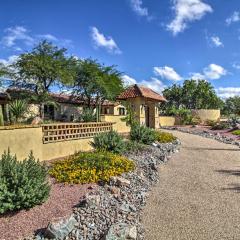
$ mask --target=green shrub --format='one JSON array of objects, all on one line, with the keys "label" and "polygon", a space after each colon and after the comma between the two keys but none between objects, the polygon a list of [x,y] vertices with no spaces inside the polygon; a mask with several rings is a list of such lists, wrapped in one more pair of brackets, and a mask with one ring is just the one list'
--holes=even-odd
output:
[{"label": "green shrub", "polygon": [[91,143],[94,148],[99,151],[109,151],[115,153],[122,153],[124,150],[125,145],[123,139],[117,132],[112,130],[113,131],[101,133],[95,136],[92,143]]},{"label": "green shrub", "polygon": [[146,147],[146,145],[139,143],[139,142],[127,140],[126,142],[125,140],[125,150],[128,152],[132,152],[143,151]]},{"label": "green shrub", "polygon": [[214,120],[206,120],[205,124],[206,122],[206,126],[207,125],[212,127],[218,124],[218,122]]},{"label": "green shrub", "polygon": [[154,130],[144,126],[142,126],[138,124],[134,124],[131,128],[130,135],[131,140],[134,141],[144,144],[151,144],[155,139],[155,132]]},{"label": "green shrub", "polygon": [[95,111],[94,113],[94,109],[90,108],[84,108],[82,113],[81,114],[80,121],[85,122],[96,122],[97,117]]},{"label": "green shrub", "polygon": [[232,134],[236,135],[240,135],[240,130],[236,130],[232,131]]},{"label": "green shrub", "polygon": [[36,162],[31,152],[28,158],[22,161],[17,161],[16,156],[12,156],[8,150],[8,153],[5,152],[0,160],[0,213],[4,213],[4,212],[23,209],[27,209],[39,204],[43,203],[47,199],[49,195],[50,187],[47,181],[47,172],[46,168],[37,161]]},{"label": "green shrub", "polygon": [[155,136],[155,140],[159,142],[160,143],[169,143],[175,141],[177,139],[173,134],[165,132],[156,131]]},{"label": "green shrub", "polygon": [[122,156],[118,155],[108,152],[87,152],[83,153],[79,153],[64,160],[60,160],[55,162],[50,170],[50,174],[57,179],[58,182],[75,183],[75,184],[82,183],[92,183],[102,181],[109,181],[110,177],[120,175],[125,172],[128,172],[134,170],[134,162]]},{"label": "green shrub", "polygon": [[222,130],[230,128],[230,125],[228,123],[224,122],[219,122],[221,123],[216,122],[216,124],[215,124],[210,128],[213,130]]}]

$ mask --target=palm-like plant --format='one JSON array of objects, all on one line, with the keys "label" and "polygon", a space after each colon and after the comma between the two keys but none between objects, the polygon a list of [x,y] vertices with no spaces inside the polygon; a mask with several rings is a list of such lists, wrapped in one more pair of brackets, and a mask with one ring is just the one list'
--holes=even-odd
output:
[{"label": "palm-like plant", "polygon": [[27,112],[28,108],[26,101],[22,100],[14,100],[14,101],[10,103],[9,108],[10,113],[13,117],[14,119],[14,123],[19,122],[20,118],[22,118],[26,112]]}]

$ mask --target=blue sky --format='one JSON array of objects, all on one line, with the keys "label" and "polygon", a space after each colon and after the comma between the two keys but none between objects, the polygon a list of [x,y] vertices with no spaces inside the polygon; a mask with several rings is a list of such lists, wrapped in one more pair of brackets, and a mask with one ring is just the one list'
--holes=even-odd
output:
[{"label": "blue sky", "polygon": [[195,78],[193,79],[203,78],[211,82],[220,96],[225,97],[236,95],[240,95],[240,0],[234,0],[94,0],[20,0],[9,0],[0,2],[0,62],[7,64],[11,63],[20,54],[25,51],[29,51],[39,40],[46,38],[56,44],[68,48],[68,53],[83,58],[91,57],[109,65],[115,64],[123,74],[124,81],[148,85],[158,91],[174,83],[182,83],[184,79]]}]

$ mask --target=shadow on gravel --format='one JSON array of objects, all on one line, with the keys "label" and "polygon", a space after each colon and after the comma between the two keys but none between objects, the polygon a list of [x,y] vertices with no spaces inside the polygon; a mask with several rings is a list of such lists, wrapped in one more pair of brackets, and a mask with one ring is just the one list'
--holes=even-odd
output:
[{"label": "shadow on gravel", "polygon": [[239,176],[240,176],[240,170],[216,170],[216,172],[228,175]]},{"label": "shadow on gravel", "polygon": [[240,193],[240,185],[238,184],[229,184],[229,187],[220,189],[223,190],[229,190],[234,191],[238,193]]},{"label": "shadow on gravel", "polygon": [[220,148],[211,148],[201,147],[203,148],[199,147],[183,147],[181,148],[192,150],[211,151],[209,150],[220,151],[239,151],[240,153],[240,148],[238,149]]}]

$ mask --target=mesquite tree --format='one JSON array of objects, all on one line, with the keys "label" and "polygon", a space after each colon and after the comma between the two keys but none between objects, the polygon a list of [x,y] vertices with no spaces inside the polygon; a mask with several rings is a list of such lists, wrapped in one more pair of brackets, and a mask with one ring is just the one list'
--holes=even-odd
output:
[{"label": "mesquite tree", "polygon": [[28,53],[24,53],[20,55],[16,62],[13,66],[15,69],[14,80],[13,84],[33,91],[35,99],[40,105],[40,117],[44,119],[44,103],[49,102],[49,92],[52,87],[58,84],[65,84],[73,81],[75,77],[76,60],[74,57],[70,57],[66,56],[66,49],[55,46],[50,42],[44,40],[34,47],[32,51]]}]

